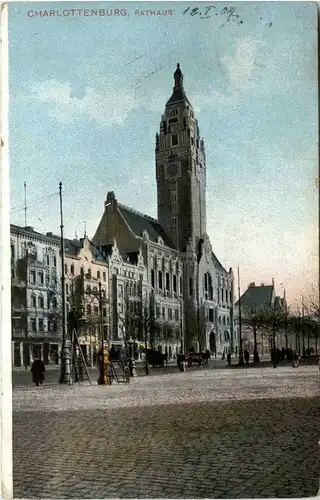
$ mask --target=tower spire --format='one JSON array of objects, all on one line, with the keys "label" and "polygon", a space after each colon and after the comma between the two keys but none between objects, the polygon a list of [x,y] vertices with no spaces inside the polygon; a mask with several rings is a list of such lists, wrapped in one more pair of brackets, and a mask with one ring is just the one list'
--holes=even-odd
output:
[{"label": "tower spire", "polygon": [[175,85],[174,88],[177,89],[183,89],[183,75],[180,68],[180,64],[178,62],[177,64],[177,68],[174,74],[174,81]]}]

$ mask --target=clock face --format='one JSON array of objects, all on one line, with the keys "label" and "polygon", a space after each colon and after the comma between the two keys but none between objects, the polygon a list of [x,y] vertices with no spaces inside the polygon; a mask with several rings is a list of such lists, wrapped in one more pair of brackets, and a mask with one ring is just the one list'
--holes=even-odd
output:
[{"label": "clock face", "polygon": [[178,176],[179,178],[180,170],[180,166],[178,162],[174,162],[176,163],[169,163],[166,167],[166,178],[169,179],[176,179]]}]

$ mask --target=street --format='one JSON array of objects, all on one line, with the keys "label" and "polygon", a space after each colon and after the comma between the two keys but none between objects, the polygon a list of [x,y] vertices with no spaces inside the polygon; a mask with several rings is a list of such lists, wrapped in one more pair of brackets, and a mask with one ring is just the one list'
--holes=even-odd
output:
[{"label": "street", "polygon": [[126,498],[209,498],[295,497],[316,495],[319,489],[320,452],[318,442],[320,438],[319,395],[319,366],[304,366],[294,369],[289,365],[276,368],[193,370],[182,373],[161,373],[133,379],[127,387],[122,384],[108,387],[93,385],[59,386],[53,383],[37,388],[28,385],[16,384],[13,392],[14,456],[14,498]]}]

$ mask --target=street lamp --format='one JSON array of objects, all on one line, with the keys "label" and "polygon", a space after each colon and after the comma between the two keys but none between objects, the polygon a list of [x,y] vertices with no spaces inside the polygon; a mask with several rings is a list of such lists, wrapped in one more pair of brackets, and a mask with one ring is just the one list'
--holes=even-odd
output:
[{"label": "street lamp", "polygon": [[133,377],[137,376],[135,367],[134,350],[134,341],[131,336],[130,337],[127,341],[127,343],[129,347],[129,365],[131,377]]},{"label": "street lamp", "polygon": [[241,304],[240,285],[240,278],[239,267],[238,269],[238,293],[239,299],[238,297],[239,313],[239,362],[239,366],[244,366],[243,349],[242,328],[241,308]]},{"label": "street lamp", "polygon": [[254,312],[252,315],[252,322],[254,338],[254,355],[253,359],[254,363],[259,363],[260,361],[257,346],[257,327],[256,316]]}]

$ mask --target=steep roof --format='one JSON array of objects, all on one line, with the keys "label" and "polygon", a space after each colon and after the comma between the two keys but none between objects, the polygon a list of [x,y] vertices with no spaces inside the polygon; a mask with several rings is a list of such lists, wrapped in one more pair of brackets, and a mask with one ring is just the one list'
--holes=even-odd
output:
[{"label": "steep roof", "polygon": [[[249,286],[240,299],[241,303],[241,308],[245,308],[266,307],[271,305],[273,291],[273,285],[264,285],[262,286]],[[239,300],[235,303],[238,304]]]},{"label": "steep roof", "polygon": [[118,209],[120,213],[127,223],[135,235],[141,237],[144,231],[148,231],[147,232],[151,241],[157,242],[159,237],[161,237],[164,243],[169,247],[174,248],[173,244],[160,225],[157,220],[130,208],[124,205],[118,203]]},{"label": "steep roof", "polygon": [[173,92],[170,98],[167,102],[166,105],[175,104],[175,103],[184,102],[191,104],[186,96],[183,86],[183,75],[181,71],[179,63],[178,62],[177,67],[177,68],[174,74],[174,78],[175,84],[173,90]]},{"label": "steep roof", "polygon": [[227,273],[226,269],[224,268],[214,253],[212,251],[212,258],[216,269],[224,272]]}]

